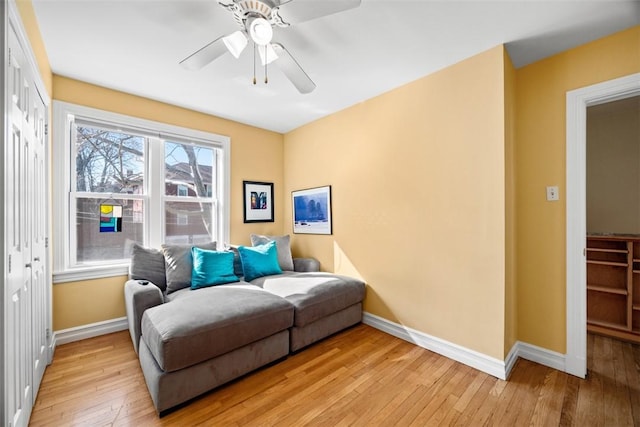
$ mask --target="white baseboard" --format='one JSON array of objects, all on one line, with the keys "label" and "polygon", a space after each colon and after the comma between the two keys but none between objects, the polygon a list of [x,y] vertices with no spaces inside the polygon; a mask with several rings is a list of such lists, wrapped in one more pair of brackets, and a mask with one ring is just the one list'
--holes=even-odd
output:
[{"label": "white baseboard", "polygon": [[530,344],[518,341],[515,346],[518,357],[561,371],[571,373],[566,370],[566,356],[562,354]]},{"label": "white baseboard", "polygon": [[506,366],[504,361],[488,356],[478,352],[444,340],[382,318],[372,314],[364,312],[363,317],[363,323],[429,350],[479,370],[488,374],[504,380],[507,376]]},{"label": "white baseboard", "polygon": [[128,329],[127,317],[122,317],[105,321],[62,330],[54,332],[52,340],[52,348],[54,352],[56,345],[60,345],[85,339],[116,332]]},{"label": "white baseboard", "polygon": [[507,379],[518,357],[555,369],[565,372],[565,355],[533,345],[518,341],[511,349],[504,361],[486,355],[399,324],[366,312],[363,315],[363,323],[429,350],[479,370],[503,380]]}]

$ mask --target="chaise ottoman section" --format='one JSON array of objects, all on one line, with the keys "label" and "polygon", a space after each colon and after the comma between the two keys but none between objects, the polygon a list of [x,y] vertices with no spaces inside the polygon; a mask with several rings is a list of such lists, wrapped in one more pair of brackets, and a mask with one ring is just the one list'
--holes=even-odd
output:
[{"label": "chaise ottoman section", "polygon": [[159,366],[143,339],[140,343],[139,359],[144,375],[145,381],[154,405],[161,417],[174,407],[248,373],[285,357],[289,354],[289,330],[284,330],[275,334],[216,357],[177,371],[165,372]]},{"label": "chaise ottoman section", "polygon": [[291,330],[291,336],[290,351],[296,351],[310,344],[352,325],[359,323],[362,319],[362,304],[365,294],[365,283],[355,278],[320,272],[283,272],[283,274],[262,277],[254,280],[250,283],[291,302],[295,308],[294,324]]},{"label": "chaise ottoman section", "polygon": [[187,297],[178,299],[146,310],[142,318],[142,339],[161,370],[165,372],[172,372],[192,366],[242,347],[290,328],[293,324],[294,316],[294,306],[286,300],[257,288],[251,289],[223,285],[194,291]]}]

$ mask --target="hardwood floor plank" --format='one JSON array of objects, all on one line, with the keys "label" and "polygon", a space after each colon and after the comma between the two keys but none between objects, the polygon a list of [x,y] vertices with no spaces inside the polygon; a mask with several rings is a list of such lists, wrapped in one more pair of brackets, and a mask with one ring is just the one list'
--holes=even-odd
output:
[{"label": "hardwood floor plank", "polygon": [[568,376],[550,368],[546,375],[537,400],[531,419],[531,425],[538,426],[553,426],[560,425],[560,420],[562,415],[565,393],[567,386]]},{"label": "hardwood floor plank", "polygon": [[[521,385],[512,402],[517,404],[517,408],[513,408],[510,412],[510,416],[506,418],[506,422],[511,423],[513,419],[513,425],[521,425],[530,423],[533,415],[534,410],[543,388],[545,379],[550,370],[550,368],[532,362],[532,369],[530,375],[526,383]],[[552,408],[550,406],[548,410]]]},{"label": "hardwood floor plank", "polygon": [[[488,375],[484,374],[485,376],[484,380],[470,401],[456,421],[454,425],[459,426],[463,426],[472,425],[471,421],[476,415],[480,408],[491,405],[485,403],[492,396],[491,392],[497,383],[502,381]],[[493,396],[493,400],[497,397]]]},{"label": "hardwood floor plank", "polygon": [[559,426],[565,427],[575,425],[577,426],[575,416],[577,409],[578,394],[580,385],[583,380],[568,374],[566,382],[566,388],[564,391],[564,400],[562,401],[561,412],[561,416],[559,422]]},{"label": "hardwood floor plank", "polygon": [[412,422],[412,425],[436,425],[445,417],[447,412],[454,406],[458,399],[454,394],[454,390],[466,375],[468,371],[469,367],[456,365],[451,370],[453,374],[447,381],[440,381],[432,387],[433,391],[432,397]]},{"label": "hardwood floor plank", "polygon": [[622,360],[623,361],[631,407],[632,416],[633,420],[640,420],[640,363],[638,363],[634,357],[634,353],[640,357],[640,347],[629,343],[623,343],[622,350],[623,355]]},{"label": "hardwood floor plank", "polygon": [[151,402],[137,358],[126,331],[64,345],[57,348],[53,363],[47,368],[30,420],[31,426],[269,426],[367,426],[448,425],[470,426],[483,425],[583,426],[600,425],[640,425],[640,346],[588,334],[589,377],[585,380],[521,359],[516,362],[509,381],[503,381],[364,325],[359,325],[327,339],[270,366],[263,368],[208,393],[159,419]]}]

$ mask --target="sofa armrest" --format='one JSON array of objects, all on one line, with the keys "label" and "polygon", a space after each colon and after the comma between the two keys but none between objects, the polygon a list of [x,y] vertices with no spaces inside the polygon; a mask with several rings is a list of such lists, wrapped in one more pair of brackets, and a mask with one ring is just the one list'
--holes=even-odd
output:
[{"label": "sofa armrest", "polygon": [[294,271],[299,272],[320,272],[320,262],[313,258],[293,258],[294,266]]},{"label": "sofa armrest", "polygon": [[138,352],[139,341],[141,336],[141,323],[142,317],[146,309],[162,304],[164,300],[161,290],[150,281],[145,286],[138,280],[128,280],[125,284],[124,291],[125,305],[130,334],[133,342],[134,350]]}]

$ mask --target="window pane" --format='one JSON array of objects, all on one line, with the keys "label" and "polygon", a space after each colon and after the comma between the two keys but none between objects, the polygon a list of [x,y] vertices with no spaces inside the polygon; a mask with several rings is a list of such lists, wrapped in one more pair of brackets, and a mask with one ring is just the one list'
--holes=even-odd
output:
[{"label": "window pane", "polygon": [[76,190],[80,192],[92,192],[142,194],[144,187],[144,156],[146,139],[142,137],[133,135],[84,126],[77,126],[76,151]]},{"label": "window pane", "polygon": [[[127,260],[131,254],[131,247],[134,242],[143,243],[143,200],[103,200],[84,198],[78,198],[76,202],[77,212],[76,228],[77,232],[77,263],[87,263],[99,261]],[[121,213],[120,231],[100,231],[111,229],[108,227],[101,227],[101,204],[105,212],[104,206],[116,206],[122,206]],[[121,212],[117,212],[114,216],[116,216]]]},{"label": "window pane", "polygon": [[165,142],[165,194],[173,196],[211,197],[212,179],[213,169],[214,149],[206,147],[191,144],[170,142]]},{"label": "window pane", "polygon": [[212,241],[212,232],[213,228],[212,223],[212,213],[213,203],[179,202],[165,202],[165,242],[170,244],[177,243],[204,243]]}]

